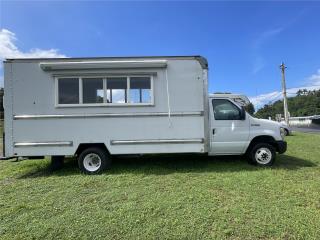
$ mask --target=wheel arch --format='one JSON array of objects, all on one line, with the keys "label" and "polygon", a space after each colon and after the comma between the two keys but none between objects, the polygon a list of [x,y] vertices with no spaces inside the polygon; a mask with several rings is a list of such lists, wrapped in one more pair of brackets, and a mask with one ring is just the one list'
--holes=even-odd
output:
[{"label": "wheel arch", "polygon": [[104,150],[110,155],[110,153],[108,149],[104,143],[80,143],[77,148],[77,150],[76,150],[74,155],[77,156],[83,151],[88,148],[93,147],[95,147],[100,148]]},{"label": "wheel arch", "polygon": [[247,155],[250,151],[256,144],[261,143],[267,143],[271,145],[278,151],[278,146],[276,141],[273,136],[267,135],[259,135],[261,136],[257,136],[252,139],[248,147],[247,148],[246,153]]}]

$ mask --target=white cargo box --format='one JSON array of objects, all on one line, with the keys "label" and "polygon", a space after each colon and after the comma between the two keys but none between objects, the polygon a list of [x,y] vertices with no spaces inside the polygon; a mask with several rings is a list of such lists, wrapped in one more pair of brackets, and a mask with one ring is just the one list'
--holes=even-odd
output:
[{"label": "white cargo box", "polygon": [[97,143],[105,144],[111,154],[184,153],[203,153],[208,151],[208,129],[207,62],[204,58],[196,56],[180,57],[80,58],[48,59],[9,59],[4,62],[4,81],[5,93],[4,97],[5,119],[5,156],[74,155],[80,144]]}]

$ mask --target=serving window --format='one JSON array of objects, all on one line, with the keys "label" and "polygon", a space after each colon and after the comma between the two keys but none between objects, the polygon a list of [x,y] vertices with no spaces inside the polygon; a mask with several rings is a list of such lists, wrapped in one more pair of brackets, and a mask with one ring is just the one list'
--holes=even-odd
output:
[{"label": "serving window", "polygon": [[107,78],[107,103],[118,103],[123,104],[128,102],[128,96],[127,98],[128,88],[128,82],[126,77],[114,77],[112,78]]},{"label": "serving window", "polygon": [[82,103],[103,103],[104,101],[104,97],[103,80],[102,78],[82,78]]},{"label": "serving window", "polygon": [[118,106],[137,105],[153,105],[153,76],[104,76],[102,77],[66,77],[56,78],[56,106],[105,106],[114,105]]},{"label": "serving window", "polygon": [[130,102],[133,103],[147,103],[151,102],[151,82],[149,78],[150,77],[131,77],[130,80]]},{"label": "serving window", "polygon": [[77,78],[60,78],[59,80],[58,91],[59,97],[58,95],[58,100],[60,104],[79,104],[79,79]]}]

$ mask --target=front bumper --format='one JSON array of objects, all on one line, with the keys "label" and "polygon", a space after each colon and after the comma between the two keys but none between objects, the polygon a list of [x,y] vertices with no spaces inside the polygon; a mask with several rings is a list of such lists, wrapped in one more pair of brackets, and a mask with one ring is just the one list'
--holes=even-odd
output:
[{"label": "front bumper", "polygon": [[276,142],[277,146],[277,152],[280,154],[284,153],[285,151],[286,153],[287,147],[287,142],[285,141],[278,141]]}]

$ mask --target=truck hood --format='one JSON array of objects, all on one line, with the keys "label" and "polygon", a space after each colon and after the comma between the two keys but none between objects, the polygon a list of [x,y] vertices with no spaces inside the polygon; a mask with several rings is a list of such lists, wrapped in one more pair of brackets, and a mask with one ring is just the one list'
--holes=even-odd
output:
[{"label": "truck hood", "polygon": [[276,140],[278,141],[283,140],[283,137],[281,133],[280,127],[281,127],[280,123],[279,123],[275,121],[263,119],[259,119],[257,118],[251,117],[250,121],[251,127],[251,134],[256,135],[266,135],[271,136]]},{"label": "truck hood", "polygon": [[275,128],[279,129],[281,125],[280,123],[275,121],[264,119],[260,119],[252,117],[251,122],[251,124],[258,124],[262,127],[271,128],[275,129]]}]

